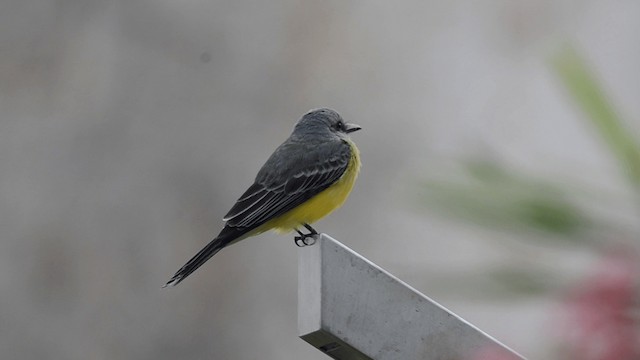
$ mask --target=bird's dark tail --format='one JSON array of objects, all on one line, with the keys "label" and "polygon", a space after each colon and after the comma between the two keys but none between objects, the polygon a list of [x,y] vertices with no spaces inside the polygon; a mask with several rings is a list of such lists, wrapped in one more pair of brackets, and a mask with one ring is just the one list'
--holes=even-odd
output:
[{"label": "bird's dark tail", "polygon": [[209,243],[194,256],[181,268],[173,276],[163,287],[172,287],[178,284],[201,266],[214,255],[222,249],[242,236],[247,233],[250,229],[237,228],[225,226],[221,233]]}]

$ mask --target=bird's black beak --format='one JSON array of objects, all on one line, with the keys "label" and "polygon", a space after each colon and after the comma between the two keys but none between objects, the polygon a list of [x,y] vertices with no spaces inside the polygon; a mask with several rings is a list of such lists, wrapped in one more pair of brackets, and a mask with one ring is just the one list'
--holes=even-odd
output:
[{"label": "bird's black beak", "polygon": [[354,124],[350,124],[348,123],[346,124],[345,125],[345,132],[347,133],[351,133],[363,129],[358,125]]}]

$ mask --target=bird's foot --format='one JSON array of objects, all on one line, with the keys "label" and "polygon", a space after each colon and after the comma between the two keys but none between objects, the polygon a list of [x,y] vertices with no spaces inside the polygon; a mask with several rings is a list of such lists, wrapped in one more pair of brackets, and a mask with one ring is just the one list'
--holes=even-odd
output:
[{"label": "bird's foot", "polygon": [[294,243],[299,247],[309,246],[315,244],[318,239],[320,235],[318,232],[306,223],[302,225],[310,231],[308,234],[305,234],[300,231],[296,229],[296,231],[300,236],[294,237]]},{"label": "bird's foot", "polygon": [[294,237],[294,242],[298,247],[302,247],[309,246],[315,244],[318,238],[319,238],[319,234],[302,234],[304,235]]}]

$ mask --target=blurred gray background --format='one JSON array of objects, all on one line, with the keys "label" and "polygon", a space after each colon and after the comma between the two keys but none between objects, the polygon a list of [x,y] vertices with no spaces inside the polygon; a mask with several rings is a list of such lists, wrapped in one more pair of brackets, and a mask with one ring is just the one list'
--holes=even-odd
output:
[{"label": "blurred gray background", "polygon": [[[620,226],[606,236],[623,237],[638,230],[637,214],[620,168],[564,91],[549,65],[549,57],[567,41],[579,48],[626,119],[640,119],[640,2],[634,1],[371,1],[185,1],[5,0],[0,5],[0,351],[3,359],[324,359],[328,358],[297,338],[297,251],[291,235],[264,234],[225,249],[177,288],[160,289],[170,276],[220,230],[222,217],[248,185],[273,149],[288,136],[296,120],[310,108],[331,107],[364,129],[352,136],[361,149],[363,165],[359,181],[346,205],[316,226],[528,357],[544,358],[552,346],[546,337],[554,314],[554,292],[531,295],[498,294],[484,270],[503,263],[534,264],[550,273],[579,274],[593,258],[594,253],[552,243],[513,239],[513,234],[459,221],[415,203],[424,177],[449,177],[468,158],[489,159],[515,171],[606,194],[606,201],[590,201],[587,210]],[[630,121],[626,125],[637,134],[640,123]]]}]

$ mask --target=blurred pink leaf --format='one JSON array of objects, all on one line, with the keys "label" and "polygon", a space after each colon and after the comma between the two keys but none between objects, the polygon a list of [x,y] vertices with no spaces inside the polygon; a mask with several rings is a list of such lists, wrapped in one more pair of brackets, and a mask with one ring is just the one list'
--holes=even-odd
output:
[{"label": "blurred pink leaf", "polygon": [[623,249],[618,249],[605,255],[593,274],[571,291],[565,300],[561,310],[562,323],[560,336],[567,358],[579,360],[640,360],[640,323],[632,316],[634,308],[638,304],[637,291],[640,269],[637,253]]}]

